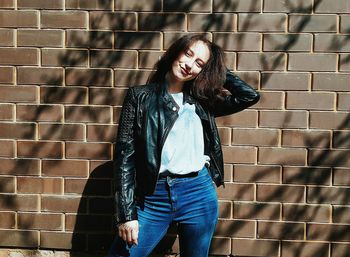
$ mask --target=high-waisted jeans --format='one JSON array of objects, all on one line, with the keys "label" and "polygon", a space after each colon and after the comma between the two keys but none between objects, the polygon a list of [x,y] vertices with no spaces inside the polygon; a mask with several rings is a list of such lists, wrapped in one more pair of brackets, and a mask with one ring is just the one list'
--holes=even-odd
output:
[{"label": "high-waisted jeans", "polygon": [[154,194],[150,196],[146,196],[142,204],[137,204],[139,226],[138,245],[129,246],[117,235],[108,252],[108,257],[122,257],[126,256],[135,257],[144,257],[149,255],[166,233],[171,222],[177,222],[178,228],[180,251],[181,257],[207,257],[212,236],[214,232],[218,217],[218,202],[215,187],[205,165],[196,177],[175,178],[166,177],[158,180]]}]

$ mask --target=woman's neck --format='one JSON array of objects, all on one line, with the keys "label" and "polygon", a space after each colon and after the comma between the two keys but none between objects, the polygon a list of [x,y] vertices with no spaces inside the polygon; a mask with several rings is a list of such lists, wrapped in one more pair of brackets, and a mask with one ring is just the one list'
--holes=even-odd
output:
[{"label": "woman's neck", "polygon": [[178,93],[183,91],[184,82],[178,81],[172,76],[170,72],[168,72],[165,77],[168,82],[168,92],[171,93]]}]

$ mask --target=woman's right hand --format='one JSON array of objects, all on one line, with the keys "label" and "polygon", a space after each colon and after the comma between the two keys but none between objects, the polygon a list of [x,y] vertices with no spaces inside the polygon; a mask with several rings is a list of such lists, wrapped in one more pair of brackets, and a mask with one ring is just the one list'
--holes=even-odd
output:
[{"label": "woman's right hand", "polygon": [[138,220],[131,220],[133,221],[128,221],[124,223],[119,224],[118,227],[118,232],[120,237],[126,242],[130,245],[134,245],[133,244],[137,245],[138,243],[138,239],[139,225]]}]

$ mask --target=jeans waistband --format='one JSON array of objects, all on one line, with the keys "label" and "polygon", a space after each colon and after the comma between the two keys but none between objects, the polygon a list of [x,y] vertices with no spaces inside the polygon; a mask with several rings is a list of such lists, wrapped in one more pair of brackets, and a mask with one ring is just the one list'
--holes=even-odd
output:
[{"label": "jeans waistband", "polygon": [[168,171],[164,171],[166,172],[163,172],[159,174],[159,178],[164,178],[168,177],[173,178],[183,178],[194,177],[198,176],[199,172],[200,171],[195,171],[188,173],[184,174],[180,174],[172,173]]}]

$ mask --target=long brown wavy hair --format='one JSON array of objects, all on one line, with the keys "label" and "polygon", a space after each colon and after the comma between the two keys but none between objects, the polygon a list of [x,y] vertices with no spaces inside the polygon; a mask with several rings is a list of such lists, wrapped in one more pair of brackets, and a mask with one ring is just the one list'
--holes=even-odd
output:
[{"label": "long brown wavy hair", "polygon": [[186,35],[176,40],[167,50],[155,65],[155,72],[149,76],[147,83],[161,83],[165,81],[165,77],[168,71],[171,70],[173,62],[195,42],[200,40],[206,44],[210,51],[210,56],[208,62],[203,67],[201,71],[193,80],[186,82],[184,86],[191,86],[190,90],[195,98],[210,105],[223,95],[223,91],[222,91],[226,76],[226,68],[222,49],[217,45],[206,38],[204,34],[192,34]]}]

